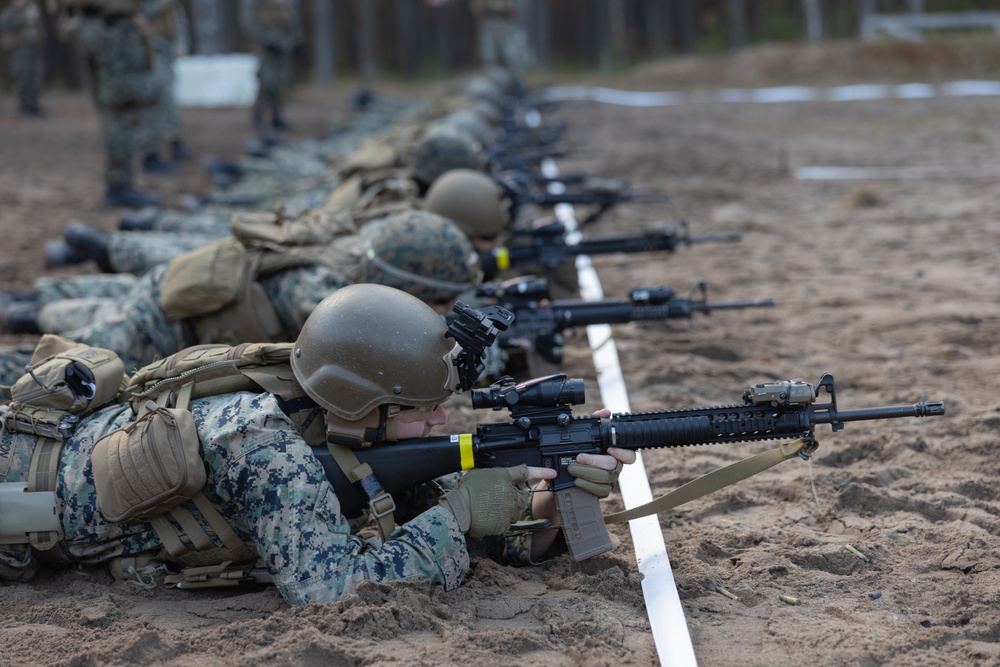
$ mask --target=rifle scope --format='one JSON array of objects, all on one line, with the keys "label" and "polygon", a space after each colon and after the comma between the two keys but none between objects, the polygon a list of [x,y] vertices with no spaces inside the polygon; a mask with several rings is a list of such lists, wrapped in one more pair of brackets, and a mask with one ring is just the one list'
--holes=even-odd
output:
[{"label": "rifle scope", "polygon": [[583,379],[568,379],[564,374],[555,374],[515,384],[510,376],[502,377],[488,388],[472,390],[471,394],[473,409],[489,408],[499,410],[506,408],[514,408],[537,407],[541,408],[581,404],[585,402],[585,393]]}]

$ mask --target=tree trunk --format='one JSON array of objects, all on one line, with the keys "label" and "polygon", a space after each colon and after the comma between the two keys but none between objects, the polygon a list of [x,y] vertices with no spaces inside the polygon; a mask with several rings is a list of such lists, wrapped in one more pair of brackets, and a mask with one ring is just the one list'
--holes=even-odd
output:
[{"label": "tree trunk", "polygon": [[313,80],[316,84],[323,85],[333,84],[335,76],[334,21],[334,13],[333,0],[312,0],[313,45],[312,54],[312,61]]}]

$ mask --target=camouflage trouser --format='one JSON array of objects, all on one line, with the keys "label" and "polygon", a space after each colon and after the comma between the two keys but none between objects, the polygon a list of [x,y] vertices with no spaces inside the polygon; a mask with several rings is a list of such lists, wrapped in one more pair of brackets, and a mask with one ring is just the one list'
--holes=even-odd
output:
[{"label": "camouflage trouser", "polygon": [[129,17],[88,17],[83,20],[78,31],[78,42],[87,62],[92,80],[93,92],[107,153],[105,180],[109,188],[119,189],[132,186],[133,181],[133,161],[136,139],[140,128],[141,110],[156,103],[157,92],[149,65],[145,39],[134,22]]},{"label": "camouflage trouser", "polygon": [[105,172],[105,182],[109,188],[116,189],[130,187],[134,181],[134,171],[133,162],[135,141],[140,127],[140,113],[139,108],[118,109],[98,108],[101,130],[107,153],[107,160]]},{"label": "camouflage trouser", "polygon": [[12,49],[8,55],[9,59],[9,74],[18,95],[20,111],[36,112],[39,108],[39,100],[44,84],[44,49],[40,46],[20,46]]},{"label": "camouflage trouser", "polygon": [[31,343],[0,346],[0,385],[11,386],[25,373],[25,369],[31,358],[35,345]]},{"label": "camouflage trouser", "polygon": [[124,231],[109,234],[107,248],[110,265],[115,272],[141,275],[155,266],[167,263],[173,258],[217,240],[219,236],[212,234],[145,231]]},{"label": "camouflage trouser", "polygon": [[154,77],[160,90],[156,105],[143,110],[141,135],[139,139],[142,155],[158,153],[164,141],[180,140],[181,136],[180,116],[173,90],[175,78],[170,43],[158,37],[155,41],[153,60],[154,66]]},{"label": "camouflage trouser", "polygon": [[42,307],[38,315],[38,325],[42,332],[59,334],[77,329],[102,318],[112,316],[120,307],[123,300],[128,296],[139,280],[132,274],[95,274],[75,276],[68,278],[40,278],[35,283],[35,294]]},{"label": "camouflage trouser", "polygon": [[95,297],[113,299],[120,299],[126,296],[137,282],[136,276],[125,274],[85,274],[66,278],[44,277],[37,279],[34,284],[35,298],[42,303],[46,304],[61,300]]},{"label": "camouflage trouser", "polygon": [[153,223],[153,231],[189,234],[197,234],[219,238],[228,237],[231,233],[230,221],[232,213],[187,213],[171,210],[164,210],[158,212]]},{"label": "camouflage trouser", "polygon": [[[161,287],[166,271],[165,264],[154,268],[136,280],[135,285],[124,295],[102,304],[92,299],[75,300],[69,305],[58,301],[43,305],[38,322],[57,328],[89,312],[91,318],[84,325],[74,329],[55,332],[71,340],[113,350],[122,358],[127,372],[184,348],[190,343],[181,322],[168,318],[160,306]],[[74,314],[73,307],[79,308]]]},{"label": "camouflage trouser", "polygon": [[520,77],[526,64],[526,56],[528,47],[527,36],[523,26],[513,19],[494,17],[481,17],[478,22],[478,43],[481,63],[484,67],[503,66],[510,70],[515,76]]},{"label": "camouflage trouser", "polygon": [[285,97],[294,80],[295,68],[295,56],[293,51],[286,51],[276,48],[258,48],[259,66],[257,74],[259,86],[254,108],[255,114],[258,119],[266,110],[271,112],[274,118],[281,117]]}]

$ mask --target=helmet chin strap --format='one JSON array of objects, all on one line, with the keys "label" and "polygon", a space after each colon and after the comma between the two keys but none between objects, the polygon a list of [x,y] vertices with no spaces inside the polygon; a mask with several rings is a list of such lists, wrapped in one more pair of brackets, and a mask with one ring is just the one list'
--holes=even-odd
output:
[{"label": "helmet chin strap", "polygon": [[396,441],[394,417],[400,413],[400,405],[384,405],[375,408],[358,420],[348,421],[325,411],[327,446],[338,466],[349,481],[359,487],[368,497],[371,516],[375,518],[382,541],[387,540],[395,527],[394,513],[395,505],[393,498],[381,485],[370,466],[360,461],[352,450],[367,447],[376,442]]},{"label": "helmet chin strap", "polygon": [[327,443],[355,448],[365,448],[376,442],[393,442],[397,440],[394,417],[400,413],[400,406],[394,404],[378,406],[358,420],[348,421],[328,411],[325,412]]}]

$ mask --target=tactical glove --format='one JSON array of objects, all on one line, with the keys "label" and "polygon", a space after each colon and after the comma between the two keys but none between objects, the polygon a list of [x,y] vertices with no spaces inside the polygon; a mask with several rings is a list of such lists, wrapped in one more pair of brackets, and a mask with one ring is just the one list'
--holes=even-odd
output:
[{"label": "tactical glove", "polygon": [[599,498],[605,498],[611,493],[623,468],[623,463],[618,461],[615,469],[610,471],[590,464],[572,463],[566,469],[575,479],[575,486]]},{"label": "tactical glove", "polygon": [[532,492],[523,485],[527,478],[527,466],[521,465],[515,467],[472,470],[465,474],[456,487],[440,499],[439,503],[454,515],[463,532],[472,538],[503,534],[509,530],[511,525],[522,517]]}]

